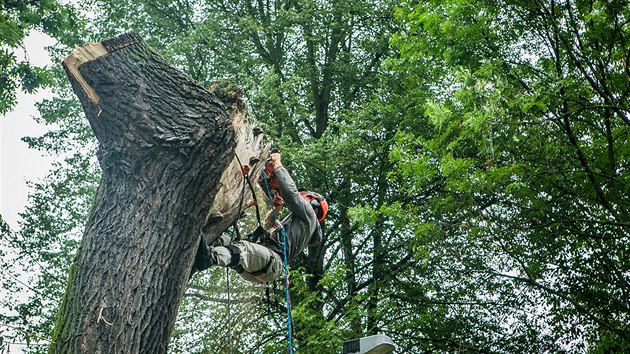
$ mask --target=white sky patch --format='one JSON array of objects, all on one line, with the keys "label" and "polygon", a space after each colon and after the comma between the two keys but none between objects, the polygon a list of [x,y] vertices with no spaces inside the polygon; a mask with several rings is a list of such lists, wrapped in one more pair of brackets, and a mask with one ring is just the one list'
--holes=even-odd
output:
[{"label": "white sky patch", "polygon": [[[49,156],[44,156],[42,152],[28,148],[27,144],[20,139],[26,136],[41,136],[49,130],[47,126],[36,122],[33,118],[38,114],[35,104],[45,98],[52,98],[51,90],[39,90],[32,95],[17,91],[17,103],[13,110],[4,116],[0,116],[0,214],[14,231],[18,230],[20,218],[19,213],[23,212],[27,203],[29,190],[28,181],[36,181],[42,179],[51,168],[53,158]],[[18,61],[27,61],[36,66],[49,66],[53,64],[45,48],[56,44],[55,40],[45,34],[33,30],[25,39],[23,48],[14,49]],[[6,347],[2,348],[13,354],[23,353],[22,349],[26,347],[26,343],[5,343]],[[20,274],[18,282],[29,282],[28,274]],[[17,298],[28,298],[28,293],[12,294]],[[5,250],[7,257],[13,257],[13,250]],[[0,312],[5,314],[9,313],[7,309],[1,307]],[[11,328],[2,327],[0,330],[8,332]],[[8,295],[0,292],[0,296]]]},{"label": "white sky patch", "polygon": [[[20,139],[26,136],[39,136],[45,133],[48,129],[45,125],[37,123],[32,117],[38,114],[34,104],[45,98],[52,98],[52,92],[45,90],[39,90],[33,94],[17,93],[17,103],[13,111],[0,118],[0,214],[14,231],[18,229],[19,213],[23,211],[25,207],[29,190],[26,181],[36,181],[44,177],[50,168],[53,160],[50,156],[43,156],[42,152],[29,149],[27,144]],[[52,63],[44,47],[56,44],[54,40],[45,34],[33,31],[24,41],[25,53],[22,48],[16,49],[17,60],[27,60],[35,66],[50,66]]]}]

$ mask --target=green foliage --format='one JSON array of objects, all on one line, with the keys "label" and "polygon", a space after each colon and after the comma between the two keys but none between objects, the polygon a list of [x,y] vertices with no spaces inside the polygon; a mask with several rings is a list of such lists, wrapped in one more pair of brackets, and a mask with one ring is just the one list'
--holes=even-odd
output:
[{"label": "green foliage", "polygon": [[[430,308],[417,307],[434,301],[448,308],[448,316],[439,321],[456,320],[459,325],[483,331],[463,337],[444,332],[413,333],[425,350],[488,349],[495,351],[581,351],[590,344],[592,333],[605,333],[623,344],[629,340],[623,320],[628,314],[628,302],[611,305],[625,286],[624,277],[610,277],[610,272],[627,273],[627,266],[618,252],[623,243],[628,218],[623,183],[628,157],[620,150],[627,142],[628,123],[622,112],[600,106],[598,102],[615,102],[629,90],[615,82],[625,73],[620,65],[600,66],[594,63],[614,62],[615,52],[627,50],[628,44],[609,30],[617,26],[610,16],[626,16],[627,9],[609,3],[592,5],[568,2],[551,9],[548,4],[513,1],[430,1],[399,8],[396,13],[403,29],[391,39],[402,55],[388,63],[401,76],[410,101],[424,108],[425,119],[437,129],[430,132],[415,130],[411,124],[402,127],[391,156],[397,167],[389,176],[405,187],[404,192],[412,196],[425,189],[433,191],[423,199],[402,204],[410,211],[440,228],[442,237],[421,240],[432,256],[427,268],[433,278],[411,277],[407,285],[416,292],[436,288],[431,300],[407,299],[406,305],[428,313]],[[429,90],[406,79],[406,77],[427,77],[440,78]],[[505,329],[495,318],[511,318],[516,325]],[[607,53],[590,49],[608,45]],[[417,117],[415,110],[406,122]],[[424,102],[415,98],[428,95]],[[526,316],[513,308],[524,309]],[[435,328],[427,323],[421,328]]]},{"label": "green foliage", "polygon": [[595,342],[593,347],[589,348],[588,352],[593,354],[616,353],[622,353],[630,351],[630,344],[626,341],[620,340],[618,336],[604,331],[599,339]]},{"label": "green foliage", "polygon": [[8,287],[12,293],[22,295],[2,300],[2,307],[10,312],[3,322],[13,325],[16,335],[14,341],[22,342],[28,339],[32,342],[27,351],[35,353],[46,352],[55,327],[55,317],[68,282],[68,273],[77,250],[85,221],[91,208],[100,175],[95,160],[95,141],[78,102],[73,97],[62,69],[58,68],[48,71],[55,85],[56,97],[36,104],[40,114],[36,119],[50,126],[50,131],[40,137],[23,137],[30,147],[58,157],[53,167],[44,180],[30,183],[29,204],[21,217],[20,229],[4,240],[8,247],[15,250],[15,255],[11,262],[11,268],[18,274],[29,274],[28,281],[14,282]]},{"label": "green foliage", "polygon": [[51,82],[49,68],[40,68],[32,65],[27,60],[20,60],[14,51],[20,47],[25,50],[23,43],[26,36],[33,30],[41,31],[58,39],[63,38],[62,43],[68,43],[71,36],[67,36],[67,32],[74,31],[77,21],[73,7],[66,5],[62,5],[54,0],[45,1],[5,1],[1,2],[0,21],[0,115],[7,113],[12,109],[16,102],[16,90],[21,90],[30,94],[42,87],[49,86]]},{"label": "green foliage", "polygon": [[[318,305],[322,300],[316,292],[313,292],[308,288],[306,278],[312,277],[302,269],[292,272],[293,285],[291,287],[291,294],[293,298],[300,298],[299,302],[292,302],[292,317],[295,329],[298,346],[295,347],[296,352],[311,353],[318,353],[337,352],[341,346],[348,333],[342,329],[339,322],[332,320],[327,320],[320,311],[317,311]],[[324,279],[320,280],[320,285],[332,288],[343,286],[343,269],[336,268],[336,272],[330,272],[325,275]]]},{"label": "green foliage", "polygon": [[[133,29],[173,63],[207,86],[229,77],[219,91],[230,91],[233,83],[243,87],[253,109],[282,155],[298,186],[324,193],[330,204],[323,243],[294,265],[292,293],[297,352],[337,352],[344,340],[377,333],[390,334],[402,352],[623,352],[629,343],[628,242],[630,176],[627,65],[628,6],[624,1],[547,3],[524,1],[449,0],[394,3],[377,1],[282,1],[267,3],[244,1],[88,1],[81,6],[94,13],[87,32],[74,31],[66,40],[98,40]],[[22,337],[48,339],[66,273],[96,188],[98,172],[93,159],[94,140],[60,70],[40,74],[42,79],[61,87],[58,97],[40,104],[41,119],[55,128],[42,137],[24,139],[34,148],[62,155],[64,160],[43,183],[35,184],[23,226],[10,237],[24,267],[40,275],[35,283],[39,293],[28,302],[14,306],[13,324],[20,323]],[[195,280],[182,305],[172,348],[173,352],[229,351],[226,335],[242,345],[233,352],[281,352],[287,349],[282,291],[274,296],[272,315],[266,315],[261,290],[234,283],[232,316],[226,316],[223,272],[217,271]],[[235,319],[230,334],[224,320]],[[23,36],[3,40],[19,43]]]},{"label": "green foliage", "polygon": [[[242,353],[261,352],[261,348],[286,348],[286,332],[282,310],[277,304],[282,304],[283,294],[276,291],[270,291],[269,303],[267,303],[264,286],[256,286],[241,279],[234,271],[221,268],[215,268],[207,272],[196,275],[186,292],[180,308],[180,312],[169,350],[174,353]],[[269,308],[267,312],[259,310]]]},{"label": "green foliage", "polygon": [[0,215],[0,235],[2,235],[3,239],[9,235],[10,235],[11,231],[10,226],[6,223],[2,217],[2,215]]}]

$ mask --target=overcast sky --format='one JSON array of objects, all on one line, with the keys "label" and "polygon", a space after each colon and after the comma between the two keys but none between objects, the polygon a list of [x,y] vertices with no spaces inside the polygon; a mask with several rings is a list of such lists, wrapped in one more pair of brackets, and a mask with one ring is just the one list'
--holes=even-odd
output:
[{"label": "overcast sky", "polygon": [[[26,204],[28,192],[27,181],[36,181],[44,177],[50,166],[52,159],[46,156],[42,156],[41,152],[29,149],[26,143],[20,140],[25,136],[39,136],[46,132],[46,126],[35,122],[32,117],[37,114],[35,103],[46,97],[50,97],[50,92],[40,90],[35,94],[28,95],[18,92],[18,103],[13,111],[4,117],[0,116],[0,213],[5,221],[10,225],[13,230],[18,230],[19,213],[23,211]],[[26,56],[23,50],[18,50],[18,60],[28,59],[33,65],[42,66],[52,64],[44,48],[55,43],[49,36],[33,31],[25,40]]]}]

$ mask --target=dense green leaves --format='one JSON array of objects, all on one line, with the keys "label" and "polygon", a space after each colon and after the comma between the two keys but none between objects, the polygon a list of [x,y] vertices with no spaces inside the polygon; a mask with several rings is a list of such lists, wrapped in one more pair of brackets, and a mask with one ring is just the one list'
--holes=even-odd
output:
[{"label": "dense green leaves", "polygon": [[[162,55],[206,86],[223,77],[244,86],[253,110],[273,139],[299,186],[325,193],[331,207],[324,229],[326,239],[294,265],[292,290],[296,349],[304,353],[337,352],[344,340],[382,332],[392,337],[402,352],[623,352],[628,346],[630,304],[628,255],[630,167],[628,104],[628,4],[624,1],[565,2],[464,0],[391,2],[369,1],[108,1],[88,0],[81,4],[92,13],[87,36],[77,31],[67,39],[98,40],[129,30],[138,32]],[[60,89],[57,97],[39,105],[42,118],[54,128],[43,137],[26,139],[32,147],[62,155],[63,160],[44,183],[36,184],[21,229],[10,238],[24,263],[43,262],[41,267],[29,268],[41,275],[36,284],[39,293],[10,319],[15,324],[22,320],[22,338],[48,338],[52,314],[99,178],[93,157],[94,140],[59,71],[45,74]],[[282,293],[267,314],[263,288],[248,288],[234,280],[232,333],[225,328],[227,296],[221,270],[195,280],[183,304],[172,347],[175,352],[277,352],[287,350]],[[41,316],[32,314],[36,305],[47,309]]]},{"label": "dense green leaves", "polygon": [[63,43],[71,43],[74,36],[70,35],[75,29],[77,20],[72,7],[63,5],[54,0],[45,1],[1,1],[0,10],[0,115],[9,112],[15,104],[17,90],[31,93],[43,86],[47,86],[51,84],[49,68],[42,68],[31,65],[28,60],[28,53],[24,53],[25,58],[20,58],[16,52],[19,47],[25,50],[23,42],[31,30],[38,30],[58,39]]},{"label": "dense green leaves", "polygon": [[[395,65],[409,69],[408,61],[420,52],[433,59],[434,68],[444,78],[453,78],[448,92],[439,84],[424,105],[426,117],[436,130],[431,134],[402,134],[392,156],[399,165],[397,177],[416,189],[437,188],[422,205],[443,231],[443,238],[431,240],[433,271],[445,270],[429,283],[438,283],[440,298],[450,299],[449,313],[465,324],[473,310],[485,309],[466,327],[487,328],[487,334],[465,338],[467,343],[485,343],[480,347],[500,351],[556,351],[559,337],[563,350],[583,350],[590,341],[614,331],[618,342],[627,342],[625,319],[628,315],[626,267],[621,254],[628,237],[626,183],[628,157],[618,153],[627,143],[626,114],[616,110],[616,97],[626,97],[628,87],[614,84],[615,78],[626,76],[622,66],[612,65],[614,52],[627,50],[628,44],[615,34],[599,30],[600,24],[590,18],[597,6],[582,3],[496,2],[456,1],[435,3],[428,2],[397,12],[409,31],[393,38],[404,56]],[[625,8],[607,4],[608,16],[625,18]],[[524,325],[507,327],[492,321],[505,317]],[[492,334],[514,338],[511,343],[500,343]],[[581,50],[607,43],[608,51]],[[450,333],[445,348],[460,342]],[[410,94],[427,94],[408,83]],[[587,30],[586,40],[578,32],[578,28]],[[463,295],[468,306],[458,305]],[[491,310],[483,304],[492,301]],[[415,279],[408,284],[422,284]]]}]

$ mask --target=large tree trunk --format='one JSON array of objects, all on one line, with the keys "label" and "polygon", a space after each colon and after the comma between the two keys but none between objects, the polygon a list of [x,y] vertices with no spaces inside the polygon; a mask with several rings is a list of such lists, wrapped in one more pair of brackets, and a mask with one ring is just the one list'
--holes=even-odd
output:
[{"label": "large tree trunk", "polygon": [[78,49],[64,61],[64,67],[99,143],[98,159],[102,170],[102,179],[93,209],[86,226],[80,249],[70,275],[51,346],[51,353],[165,353],[174,324],[179,304],[187,284],[204,220],[209,213],[213,223],[206,228],[209,243],[238,217],[241,197],[248,198],[236,155],[244,162],[261,153],[261,135],[253,135],[252,124],[242,101],[237,98],[224,102],[166,63],[135,34],[127,34],[99,43],[92,43]]}]

